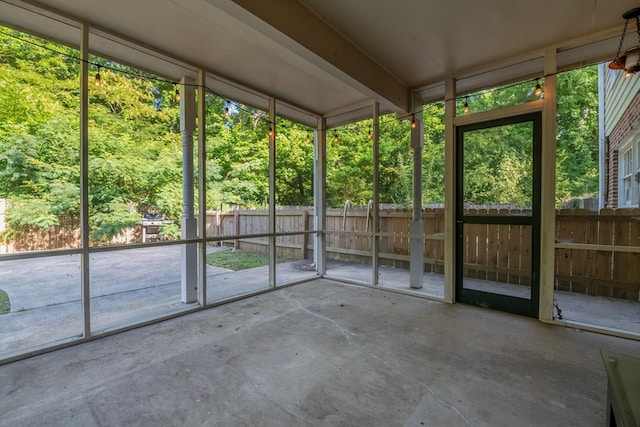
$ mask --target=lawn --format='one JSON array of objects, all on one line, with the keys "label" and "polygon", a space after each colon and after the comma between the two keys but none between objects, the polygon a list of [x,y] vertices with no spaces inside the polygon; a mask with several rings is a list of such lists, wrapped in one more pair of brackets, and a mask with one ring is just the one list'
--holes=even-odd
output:
[{"label": "lawn", "polygon": [[245,252],[238,250],[221,250],[207,255],[207,264],[218,267],[230,269],[236,271],[268,265],[269,261],[268,255]]},{"label": "lawn", "polygon": [[6,314],[10,312],[10,302],[8,296],[6,292],[2,290],[0,290],[0,315]]}]

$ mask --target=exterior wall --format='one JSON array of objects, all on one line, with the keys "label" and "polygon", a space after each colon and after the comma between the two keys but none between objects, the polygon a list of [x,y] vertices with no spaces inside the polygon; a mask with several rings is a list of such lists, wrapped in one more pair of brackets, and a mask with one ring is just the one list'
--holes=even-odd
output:
[{"label": "exterior wall", "polygon": [[[619,188],[620,184],[620,169],[621,149],[628,147],[628,143],[635,143],[640,131],[640,92],[637,92],[632,101],[617,123],[608,137],[608,148],[607,152],[609,160],[608,164],[609,170],[609,188],[607,206],[611,208],[624,207],[625,201],[620,199],[623,190]],[[637,192],[632,201],[633,206],[637,206]],[[638,144],[635,145],[634,157],[637,157],[637,148]],[[632,185],[636,185],[635,180],[632,180]],[[636,170],[639,165],[634,165]]]},{"label": "exterior wall", "polygon": [[[620,185],[620,150],[625,148],[630,141],[640,136],[640,75],[635,75],[630,78],[625,77],[624,73],[608,69],[606,64],[601,64],[603,80],[600,84],[604,85],[603,97],[600,101],[604,106],[604,137],[601,143],[605,145],[603,152],[605,157],[606,192],[606,207],[615,208],[624,206],[624,201],[620,201],[621,192]],[[637,196],[633,205],[637,205]],[[634,153],[635,158],[639,157]]]},{"label": "exterior wall", "polygon": [[625,77],[624,72],[612,70],[609,69],[606,63],[601,64],[603,80],[601,83],[604,87],[604,107],[606,112],[605,117],[604,129],[606,136],[611,135],[614,129],[624,113],[628,110],[640,88],[640,73],[629,78]]}]

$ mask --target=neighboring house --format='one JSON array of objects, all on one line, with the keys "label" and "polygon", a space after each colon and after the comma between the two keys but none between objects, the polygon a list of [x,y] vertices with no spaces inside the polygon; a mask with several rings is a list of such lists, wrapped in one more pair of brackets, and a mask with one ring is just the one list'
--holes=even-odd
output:
[{"label": "neighboring house", "polygon": [[600,206],[609,208],[626,207],[639,207],[640,191],[640,73],[627,78],[624,72],[609,69],[607,63],[599,64],[599,76],[600,88],[599,92],[600,122]]}]

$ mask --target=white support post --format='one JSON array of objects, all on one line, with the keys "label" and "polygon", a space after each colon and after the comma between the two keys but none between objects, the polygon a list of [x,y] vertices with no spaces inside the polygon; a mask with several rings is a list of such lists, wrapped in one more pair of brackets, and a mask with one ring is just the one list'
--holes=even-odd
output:
[{"label": "white support post", "polygon": [[316,132],[315,130],[314,149],[315,153],[314,158],[314,222],[316,233],[314,241],[314,260],[317,272],[321,276],[326,275],[326,240],[324,232],[326,228],[326,119],[322,118],[318,118]]},{"label": "white support post", "polygon": [[269,99],[269,118],[270,124],[269,147],[269,205],[268,209],[269,213],[269,287],[276,287],[276,240],[275,236],[276,228],[276,190],[275,186],[276,166],[276,101],[273,97]]},{"label": "white support post", "polygon": [[379,103],[374,101],[372,110],[373,122],[373,195],[372,232],[372,285],[376,286],[379,282],[378,278],[379,268],[379,195]]},{"label": "white support post", "polygon": [[419,289],[423,288],[424,256],[424,238],[419,236],[424,236],[424,225],[422,219],[422,150],[424,142],[424,126],[422,118],[414,118],[411,124],[416,123],[411,129],[411,144],[413,151],[413,207],[412,220],[410,224],[410,264],[410,288]]},{"label": "white support post", "polygon": [[455,190],[456,186],[455,163],[455,131],[454,122],[456,107],[456,83],[454,79],[447,79],[445,82],[445,206],[444,210],[445,236],[444,248],[445,252],[444,267],[445,284],[444,291],[444,301],[451,303],[455,302],[455,243],[456,239],[455,214]]},{"label": "white support post", "polygon": [[81,247],[81,294],[83,310],[83,334],[85,338],[91,337],[90,314],[91,305],[90,300],[89,247],[89,220],[88,179],[88,109],[89,105],[88,94],[88,61],[89,29],[88,25],[83,24],[80,50],[81,60],[80,67],[81,71],[80,78],[81,86],[80,109],[80,211]]},{"label": "white support post", "polygon": [[544,85],[544,102],[543,106],[541,163],[542,163],[541,191],[540,258],[540,283],[539,320],[553,320],[553,311],[555,256],[555,187],[556,137],[557,127],[556,123],[557,97],[556,93],[557,81],[556,74],[557,70],[556,49],[551,49],[545,52],[544,72],[545,76]]},{"label": "white support post", "polygon": [[199,216],[198,218],[201,242],[198,260],[199,282],[197,299],[201,306],[205,306],[207,298],[207,276],[206,251],[207,243],[205,240],[207,236],[206,181],[206,108],[205,95],[206,75],[204,70],[200,69],[198,73],[197,99],[198,131],[198,206]]},{"label": "white support post", "polygon": [[[197,222],[194,215],[194,165],[193,158],[194,142],[193,138],[196,122],[195,86],[193,80],[183,76],[180,83],[180,126],[182,137],[183,175],[183,216],[181,222],[181,239],[193,239],[197,237]],[[181,257],[181,302],[186,303],[192,303],[197,301],[197,244],[189,243],[182,246]]]}]

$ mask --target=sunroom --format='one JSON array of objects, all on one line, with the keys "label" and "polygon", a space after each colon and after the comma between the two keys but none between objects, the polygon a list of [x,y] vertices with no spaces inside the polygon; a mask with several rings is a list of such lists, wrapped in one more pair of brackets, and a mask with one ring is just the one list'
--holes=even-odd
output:
[{"label": "sunroom", "polygon": [[[17,378],[13,367],[50,357],[63,365],[65,354],[107,354],[102,345],[132,348],[136,341],[149,342],[157,331],[182,343],[177,349],[167,341],[153,341],[152,353],[175,352],[177,371],[197,359],[188,346],[232,346],[237,354],[254,340],[283,380],[259,371],[257,358],[244,367],[254,386],[264,380],[274,406],[287,408],[288,419],[266,403],[242,420],[243,408],[215,408],[212,421],[250,425],[267,416],[274,424],[362,422],[389,424],[511,424],[521,415],[527,425],[581,412],[541,384],[559,373],[531,359],[555,359],[553,347],[569,341],[561,366],[590,373],[583,404],[602,403],[582,420],[588,424],[605,413],[606,381],[600,350],[640,355],[640,226],[638,205],[611,204],[611,181],[637,195],[640,158],[634,132],[619,130],[637,127],[638,74],[610,69],[619,57],[631,58],[640,34],[633,1],[528,3],[459,1],[374,4],[361,2],[207,0],[99,2],[1,0],[3,157],[0,161],[0,290],[6,294],[6,314],[0,315],[0,368]],[[504,401],[484,414],[483,403],[470,403],[451,374],[448,391],[434,392],[430,369],[417,367],[438,357],[413,352],[407,337],[448,353],[456,370],[490,352],[493,360],[475,367],[497,377],[504,373],[495,361],[515,366],[507,375],[541,375],[526,403],[541,399],[559,404],[538,417]],[[400,416],[379,413],[376,379],[363,379],[363,389],[375,396],[339,406],[328,391],[358,395],[358,379],[373,364],[395,379],[379,379],[385,388],[413,396],[392,399]],[[364,366],[345,362],[351,376],[343,383],[324,370],[309,369],[326,343],[332,368],[351,358],[341,346],[368,338],[354,357],[370,354]],[[178,422],[172,415],[144,415],[136,409],[121,418],[98,405],[93,423]],[[274,341],[305,356],[287,377]],[[54,398],[38,416],[5,407],[14,421],[36,422],[53,411]],[[483,341],[467,356],[460,350],[456,336]],[[260,266],[231,267],[219,259],[247,260],[260,256]],[[188,422],[201,424],[206,418],[192,418],[185,400],[175,410]],[[295,404],[291,389],[303,394],[322,408]],[[378,350],[376,335],[405,335]],[[306,388],[293,377],[309,370],[314,387]],[[566,380],[571,393],[585,386],[574,378]],[[144,365],[141,349],[133,349],[134,364]],[[124,399],[124,381],[109,394]],[[146,391],[157,390],[150,379],[141,379]],[[318,380],[327,376],[335,379],[336,389]],[[255,328],[269,324],[275,329],[261,335]],[[496,396],[510,395],[503,381]],[[623,150],[607,145],[616,136]],[[124,404],[116,399],[105,405],[112,409]],[[157,358],[147,368],[157,376]],[[191,327],[206,338],[189,337]],[[414,370],[422,381],[410,386]],[[480,377],[474,393],[487,386]],[[412,337],[422,327],[429,336]],[[116,361],[106,369],[116,376]],[[433,367],[449,369],[441,359]],[[231,389],[215,398],[223,402]]]}]

